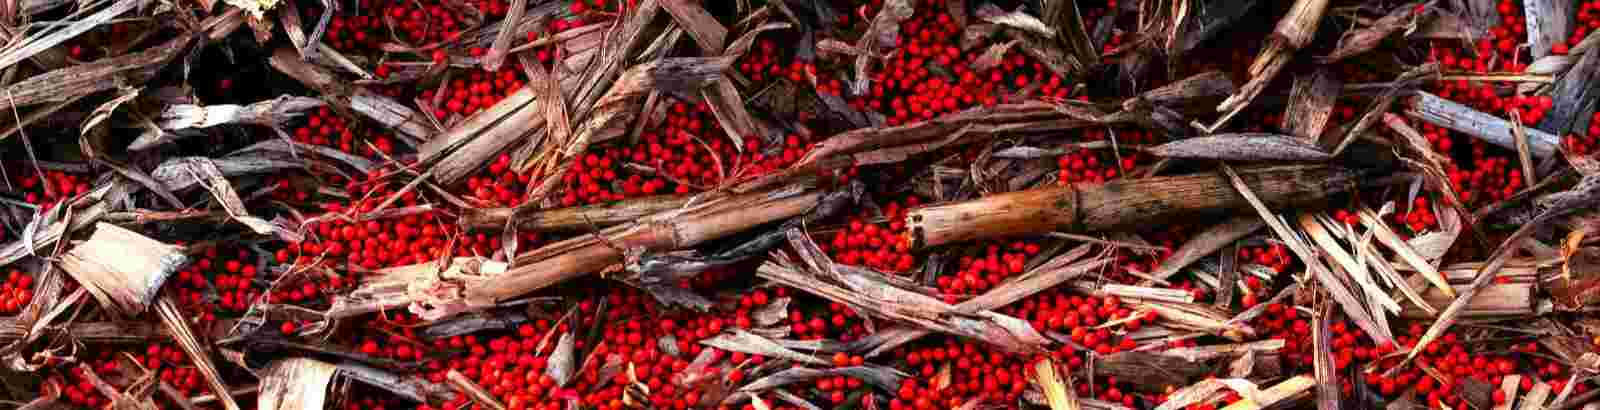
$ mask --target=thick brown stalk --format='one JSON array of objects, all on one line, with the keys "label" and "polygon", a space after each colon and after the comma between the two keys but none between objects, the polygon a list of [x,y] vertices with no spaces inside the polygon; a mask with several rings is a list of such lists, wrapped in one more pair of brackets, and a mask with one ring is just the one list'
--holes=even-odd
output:
[{"label": "thick brown stalk", "polygon": [[587,230],[593,227],[608,227],[640,219],[649,215],[681,208],[688,204],[693,197],[685,195],[663,195],[628,200],[620,202],[580,207],[561,208],[541,211],[532,211],[531,207],[501,208],[477,208],[465,210],[461,219],[462,227],[476,230],[505,228],[509,220],[514,220],[517,228],[524,231],[576,231]]},{"label": "thick brown stalk", "polygon": [[[545,126],[542,101],[535,101],[529,87],[525,87],[514,94],[447,131],[442,138],[464,138],[459,148],[452,150],[445,149],[432,170],[434,181],[443,186],[450,186],[478,171],[496,155],[515,143],[528,140],[525,135],[536,132]],[[429,145],[424,145],[422,152],[427,153]]]},{"label": "thick brown stalk", "polygon": [[490,304],[516,297],[563,281],[601,270],[623,262],[623,249],[641,249],[652,251],[680,249],[751,228],[758,225],[798,215],[813,207],[821,197],[821,193],[814,191],[779,197],[772,190],[721,199],[695,209],[662,213],[636,223],[607,229],[598,234],[603,240],[587,235],[552,244],[517,256],[516,262],[519,266],[492,277],[469,280],[465,283],[464,294],[470,304]]},{"label": "thick brown stalk", "polygon": [[[911,245],[918,248],[982,238],[1045,233],[1055,231],[1080,232],[1107,230],[1137,224],[1146,224],[1175,217],[1214,213],[1247,208],[1250,204],[1234,191],[1224,175],[1212,172],[1192,175],[1116,181],[1096,186],[1064,186],[1000,194],[969,201],[920,207],[910,211],[907,218]],[[1346,170],[1323,166],[1281,166],[1250,170],[1242,173],[1245,180],[1269,206],[1309,204],[1344,190],[1357,174]]]}]

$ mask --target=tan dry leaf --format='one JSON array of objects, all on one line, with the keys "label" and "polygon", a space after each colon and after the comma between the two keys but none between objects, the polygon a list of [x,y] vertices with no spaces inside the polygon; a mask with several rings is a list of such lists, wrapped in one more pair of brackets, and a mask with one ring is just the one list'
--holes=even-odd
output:
[{"label": "tan dry leaf", "polygon": [[770,339],[739,329],[732,329],[732,331],[699,342],[704,345],[727,351],[738,352],[774,358],[779,358],[822,366],[832,365],[828,361],[788,349]]},{"label": "tan dry leaf", "polygon": [[1011,27],[1041,35],[1047,38],[1053,38],[1057,36],[1055,28],[1036,17],[1025,13],[1021,8],[1008,12],[992,4],[985,4],[978,9],[976,15],[985,22]]},{"label": "tan dry leaf", "polygon": [[127,317],[136,316],[144,312],[156,299],[164,281],[185,264],[188,258],[180,247],[163,243],[122,227],[103,222],[97,224],[94,233],[85,241],[74,247],[61,257],[60,267],[86,288],[103,306]]}]

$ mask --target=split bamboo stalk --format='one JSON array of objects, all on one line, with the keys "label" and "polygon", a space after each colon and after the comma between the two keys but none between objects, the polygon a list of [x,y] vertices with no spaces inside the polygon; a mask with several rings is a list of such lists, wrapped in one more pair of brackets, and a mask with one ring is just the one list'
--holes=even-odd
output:
[{"label": "split bamboo stalk", "polygon": [[1058,372],[1054,360],[1046,359],[1035,363],[1035,376],[1034,383],[1045,393],[1046,401],[1052,410],[1078,410],[1082,407],[1076,394],[1071,373],[1067,372]]},{"label": "split bamboo stalk", "polygon": [[[908,232],[913,247],[920,248],[975,239],[1062,231],[1073,232],[1099,231],[1179,217],[1249,208],[1249,203],[1232,188],[1227,178],[1218,172],[1191,175],[1116,181],[1089,187],[1065,186],[999,194],[969,201],[920,207],[908,212]],[[1343,191],[1355,180],[1357,173],[1327,166],[1280,166],[1248,170],[1241,175],[1268,206],[1310,205],[1332,194]]]},{"label": "split bamboo stalk", "polygon": [[1445,296],[1454,297],[1455,293],[1453,289],[1449,287],[1444,276],[1407,244],[1386,223],[1385,225],[1377,214],[1369,209],[1364,209],[1358,214],[1362,221],[1363,225],[1373,232],[1378,241],[1393,250],[1400,259],[1435,285]]},{"label": "split bamboo stalk", "polygon": [[608,227],[640,219],[649,215],[681,208],[690,203],[692,196],[682,195],[663,195],[635,199],[614,203],[580,207],[563,208],[532,212],[525,208],[478,208],[466,210],[462,215],[461,224],[468,229],[503,229],[511,220],[518,229],[526,231],[575,231],[586,230],[592,227]]},{"label": "split bamboo stalk", "polygon": [[1515,403],[1520,386],[1520,375],[1509,375],[1504,377],[1502,381],[1501,390],[1504,394],[1505,402],[1495,406],[1492,410],[1512,410]]},{"label": "split bamboo stalk", "polygon": [[[1472,297],[1462,312],[1462,317],[1498,317],[1528,315],[1536,313],[1534,305],[1538,300],[1534,283],[1530,282],[1521,283],[1494,283],[1484,288]],[[1422,299],[1432,306],[1448,306],[1456,297],[1446,295],[1438,289],[1429,287],[1421,292]],[[1408,303],[1400,313],[1401,318],[1422,319],[1436,317]],[[1469,285],[1453,285],[1452,293],[1467,289]]]}]

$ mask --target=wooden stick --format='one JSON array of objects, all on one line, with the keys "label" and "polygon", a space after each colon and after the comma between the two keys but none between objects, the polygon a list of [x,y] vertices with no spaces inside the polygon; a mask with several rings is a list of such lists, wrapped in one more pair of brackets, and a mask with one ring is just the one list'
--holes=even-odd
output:
[{"label": "wooden stick", "polygon": [[468,229],[503,229],[509,220],[514,220],[518,229],[526,231],[581,231],[593,226],[608,227],[640,219],[649,215],[681,208],[690,203],[692,196],[684,195],[663,195],[628,200],[620,202],[581,207],[562,208],[529,213],[527,208],[477,208],[465,210],[460,223]]},{"label": "wooden stick", "polygon": [[[1231,188],[1227,178],[1218,173],[1203,173],[1193,175],[1116,181],[1089,187],[1067,186],[1006,193],[969,201],[920,207],[908,212],[908,232],[913,247],[920,248],[975,239],[1063,231],[1075,232],[1098,231],[1192,215],[1247,208],[1250,204]],[[1355,174],[1345,170],[1322,166],[1283,166],[1250,170],[1241,175],[1269,206],[1307,205],[1345,189]]]},{"label": "wooden stick", "polygon": [[493,395],[473,381],[455,370],[451,370],[447,372],[447,381],[463,393],[474,402],[488,410],[506,410],[505,405],[499,402]]},{"label": "wooden stick", "polygon": [[[1507,121],[1426,92],[1418,92],[1416,96],[1410,98],[1407,103],[1406,115],[1435,125],[1470,135],[1499,146],[1516,151],[1517,147],[1511,123]],[[1546,158],[1556,153],[1560,142],[1556,135],[1537,129],[1526,129],[1529,148],[1537,158]]]},{"label": "wooden stick", "polygon": [[464,294],[473,305],[488,305],[515,297],[623,262],[623,249],[641,248],[656,251],[678,249],[721,237],[759,225],[801,214],[816,204],[822,195],[815,191],[775,198],[773,190],[725,198],[697,209],[668,212],[637,223],[615,227],[598,234],[606,239],[602,242],[593,236],[583,236],[556,243],[519,255],[516,262],[519,266],[494,277],[468,280],[465,285]]}]

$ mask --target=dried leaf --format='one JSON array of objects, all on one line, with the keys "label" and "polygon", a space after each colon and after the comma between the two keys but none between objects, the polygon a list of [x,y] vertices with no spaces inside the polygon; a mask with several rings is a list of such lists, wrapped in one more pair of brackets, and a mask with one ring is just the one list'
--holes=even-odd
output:
[{"label": "dried leaf", "polygon": [[494,72],[499,70],[508,52],[514,38],[520,31],[516,29],[516,25],[527,11],[527,0],[511,0],[505,12],[505,16],[498,25],[498,29],[490,48],[483,56],[482,64],[486,71]]},{"label": "dried leaf", "polygon": [[702,340],[701,344],[727,351],[739,352],[775,358],[779,358],[822,366],[830,365],[829,361],[788,349],[769,339],[740,329],[735,329],[731,332],[722,334],[710,339]]},{"label": "dried leaf", "polygon": [[[254,124],[270,126],[281,126],[291,119],[298,117],[296,113],[325,105],[322,101],[314,98],[284,95],[277,98],[244,106],[228,104],[206,106],[190,104],[183,104],[168,106],[162,111],[158,125],[164,130],[175,130],[191,128],[207,128],[225,124]],[[154,141],[136,142],[129,146],[129,150],[139,150],[154,146],[160,142]]]},{"label": "dried leaf", "polygon": [[[886,0],[877,14],[872,20],[866,31],[856,44],[857,49],[876,54],[878,51],[898,44],[899,26],[901,22],[912,17],[915,10],[914,5],[908,0]],[[864,54],[856,57],[854,63],[854,76],[849,83],[852,95],[863,95],[868,91],[869,83],[867,71],[872,58]]]},{"label": "dried leaf", "polygon": [[981,55],[973,61],[972,66],[973,69],[980,72],[990,70],[998,66],[1004,62],[1004,57],[1021,41],[1017,40],[1012,40],[1005,42],[992,45]]},{"label": "dried leaf", "polygon": [[221,206],[233,219],[250,228],[257,233],[263,235],[277,233],[288,240],[298,236],[287,229],[281,228],[263,219],[250,215],[249,211],[245,208],[243,200],[239,197],[215,162],[207,158],[199,157],[188,157],[179,159],[180,166],[184,166],[197,183],[209,191]]},{"label": "dried leaf", "polygon": [[1159,279],[1166,279],[1176,274],[1185,267],[1206,256],[1216,252],[1264,227],[1265,223],[1261,218],[1240,216],[1232,218],[1211,227],[1193,236],[1163,261],[1149,276]]},{"label": "dried leaf", "polygon": [[867,383],[885,390],[898,390],[901,381],[908,377],[894,368],[871,365],[860,366],[840,367],[821,369],[817,369],[802,367],[792,367],[758,379],[738,388],[739,391],[750,392],[759,392],[791,384],[803,382],[829,376],[841,375],[859,379]]},{"label": "dried leaf", "polygon": [[1318,410],[1338,410],[1340,405],[1340,384],[1335,367],[1332,349],[1330,323],[1333,311],[1330,306],[1324,305],[1318,309],[1317,315],[1313,317],[1312,327],[1314,352],[1314,369],[1318,384],[1317,395]]},{"label": "dried leaf", "polygon": [[84,2],[80,8],[64,19],[43,24],[44,29],[35,31],[19,38],[11,38],[6,46],[0,50],[0,68],[8,68],[41,52],[61,44],[110,21],[120,15],[139,7],[149,6],[149,0],[118,0],[113,2]]},{"label": "dried leaf", "polygon": [[722,127],[725,134],[738,152],[742,153],[744,148],[743,139],[738,137],[762,137],[766,135],[748,111],[744,103],[744,99],[731,80],[724,78],[716,82],[714,86],[705,89],[702,94],[715,118]]},{"label": "dried leaf", "polygon": [[5,87],[1,95],[5,106],[0,109],[9,109],[49,102],[63,101],[116,88],[129,83],[141,83],[152,77],[169,61],[186,50],[190,42],[187,36],[181,36],[165,43],[140,52],[99,60],[89,63],[60,68],[24,79]]},{"label": "dried leaf", "polygon": [[479,406],[488,410],[506,410],[505,404],[500,403],[495,396],[461,373],[453,369],[447,371],[446,378],[449,383],[454,386]]},{"label": "dried leaf", "polygon": [[155,303],[154,310],[167,330],[174,338],[179,346],[185,353],[212,392],[218,394],[226,410],[239,410],[240,408],[230,394],[230,390],[224,382],[205,346],[202,346],[190,327],[185,315],[169,297],[163,297]]},{"label": "dried leaf", "polygon": [[577,362],[575,347],[575,335],[570,332],[562,333],[555,348],[550,355],[549,363],[544,373],[554,379],[557,386],[564,386],[571,381],[577,370]]},{"label": "dried leaf", "polygon": [[187,262],[187,258],[180,247],[165,244],[124,228],[105,223],[99,223],[90,238],[63,255],[59,266],[88,289],[102,305],[126,316],[138,315],[154,302],[164,281]]},{"label": "dried leaf", "polygon": [[986,4],[978,9],[976,16],[986,22],[999,25],[1012,27],[1041,35],[1048,38],[1054,38],[1057,34],[1055,29],[1038,18],[1024,12],[1020,9],[1008,12],[992,4]]},{"label": "dried leaf", "polygon": [[788,307],[792,300],[790,297],[781,297],[772,300],[767,304],[751,312],[750,316],[753,323],[759,326],[771,326],[779,323],[788,318]]},{"label": "dried leaf", "polygon": [[1283,381],[1261,392],[1256,400],[1243,399],[1223,408],[1223,410],[1251,410],[1271,408],[1276,404],[1302,393],[1319,384],[1317,380],[1311,375],[1299,375]]}]

